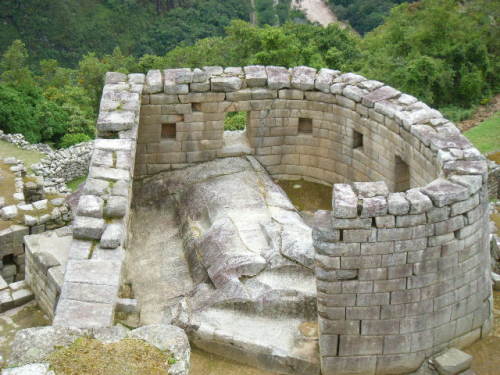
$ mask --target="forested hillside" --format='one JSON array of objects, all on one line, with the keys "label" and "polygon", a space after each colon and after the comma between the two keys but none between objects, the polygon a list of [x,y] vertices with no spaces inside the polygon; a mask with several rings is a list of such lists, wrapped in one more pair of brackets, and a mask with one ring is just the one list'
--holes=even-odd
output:
[{"label": "forested hillside", "polygon": [[115,47],[120,47],[123,52],[135,56],[146,54],[162,54],[182,43],[192,44],[198,39],[210,36],[223,35],[224,29],[232,19],[250,20],[250,0],[67,0],[1,0],[0,5],[0,53],[15,39],[23,40],[30,52],[30,61],[34,62],[49,58],[56,59],[65,66],[74,66],[85,53],[94,52],[100,55],[112,52]]},{"label": "forested hillside", "polygon": [[332,0],[327,1],[337,16],[344,21],[348,22],[355,30],[362,34],[363,34],[372,30],[383,23],[384,19],[390,12],[393,7],[404,2],[413,2],[416,0]]},{"label": "forested hillside", "polygon": [[500,2],[485,0],[458,1],[454,0],[427,0],[396,6],[379,27],[362,37],[351,31],[332,24],[326,27],[300,22],[290,22],[293,13],[283,14],[283,24],[275,6],[271,12],[272,26],[267,25],[260,10],[256,12],[257,26],[248,22],[250,13],[249,2],[237,0],[148,1],[144,0],[55,0],[48,3],[34,0],[0,2],[2,22],[0,26],[3,54],[0,60],[0,130],[24,133],[30,141],[51,143],[58,147],[93,138],[95,119],[105,71],[144,72],[152,68],[191,67],[210,65],[237,66],[252,64],[292,66],[305,65],[359,72],[371,78],[386,82],[439,108],[452,119],[457,121],[470,114],[475,107],[500,91],[500,29],[499,24]]}]

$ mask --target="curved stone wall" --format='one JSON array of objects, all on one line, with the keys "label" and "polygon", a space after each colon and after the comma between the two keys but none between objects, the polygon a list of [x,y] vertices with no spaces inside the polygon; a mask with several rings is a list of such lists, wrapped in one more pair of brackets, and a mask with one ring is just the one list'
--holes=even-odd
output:
[{"label": "curved stone wall", "polygon": [[[98,123],[100,138],[120,138],[97,140],[91,163],[90,176],[74,224],[74,239],[56,319],[57,324],[89,326],[111,324],[115,300],[109,294],[117,291],[122,258],[121,251],[125,248],[131,179],[222,157],[246,154],[254,155],[273,176],[280,178],[302,177],[333,185],[333,212],[318,212],[314,234],[320,332],[320,351],[323,374],[397,374],[412,372],[429,356],[449,345],[460,346],[487,334],[491,325],[491,286],[489,282],[489,253],[487,249],[487,169],[485,159],[440,113],[411,97],[383,84],[354,74],[325,69],[250,66],[242,68],[221,68],[153,70],[145,76],[108,73]],[[248,124],[242,141],[236,146],[224,130],[224,114],[235,111],[248,111]],[[77,285],[86,283],[87,293],[78,292]],[[119,205],[120,217],[110,216]],[[113,245],[115,252],[101,251]],[[85,308],[91,318],[82,318]]]},{"label": "curved stone wall", "polygon": [[[381,83],[351,73],[343,74],[335,70],[298,67],[290,70],[278,67],[255,67],[240,68],[207,68],[203,70],[176,69],[164,71],[150,71],[146,78],[146,86],[142,101],[136,176],[150,175],[158,172],[228,155],[232,152],[226,145],[223,127],[225,113],[235,111],[248,111],[248,122],[246,133],[250,146],[249,153],[254,154],[273,176],[280,178],[305,177],[329,184],[351,181],[386,181],[391,189],[401,190],[396,176],[401,168],[408,168],[407,186],[422,186],[438,176],[439,167],[430,147],[430,139],[437,141],[459,134],[458,130],[435,111],[415,99]],[[162,124],[176,125],[175,138],[162,138],[161,131]],[[301,132],[301,122],[312,124],[311,133]]]}]

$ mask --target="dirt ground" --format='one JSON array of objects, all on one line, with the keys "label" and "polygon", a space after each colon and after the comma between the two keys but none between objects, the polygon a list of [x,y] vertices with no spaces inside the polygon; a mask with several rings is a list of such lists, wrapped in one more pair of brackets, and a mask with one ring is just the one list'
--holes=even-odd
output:
[{"label": "dirt ground", "polygon": [[467,131],[475,126],[493,116],[496,112],[500,111],[500,94],[494,96],[488,104],[480,106],[471,118],[463,121],[457,124],[458,128],[463,132]]}]

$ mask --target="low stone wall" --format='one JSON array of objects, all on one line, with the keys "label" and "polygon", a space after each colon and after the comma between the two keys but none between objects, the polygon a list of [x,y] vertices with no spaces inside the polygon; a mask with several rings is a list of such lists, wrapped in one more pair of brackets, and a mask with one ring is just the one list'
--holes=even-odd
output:
[{"label": "low stone wall", "polygon": [[26,140],[23,134],[7,134],[0,130],[0,140],[7,141],[5,142],[11,143],[25,150],[33,151],[37,151],[46,154],[53,152],[52,148],[48,145],[43,143],[36,144],[32,144]]},{"label": "low stone wall", "polygon": [[68,250],[72,239],[72,234],[71,227],[64,227],[55,230],[33,235],[24,236],[26,263],[25,269],[26,275],[26,282],[34,293],[39,306],[50,319],[53,319],[55,310],[61,291],[68,254]]},{"label": "low stone wall", "polygon": [[25,260],[23,239],[24,235],[39,233],[66,225],[71,219],[68,207],[62,195],[54,196],[46,200],[43,191],[44,182],[42,178],[26,175],[26,170],[22,162],[12,157],[0,161],[0,168],[4,168],[0,173],[0,182],[6,195],[4,193],[0,194],[0,274],[7,283],[23,280],[25,276]]},{"label": "low stone wall", "polygon": [[32,166],[33,171],[38,175],[55,182],[55,189],[58,191],[64,190],[64,183],[68,182],[80,177],[87,175],[93,148],[93,141],[78,144],[67,148],[48,153],[47,156],[38,163]]},{"label": "low stone wall", "polygon": [[73,223],[73,238],[69,251],[62,289],[54,320],[54,325],[74,326],[82,328],[103,327],[112,325],[119,291],[124,255],[127,239],[130,204],[132,196],[132,178],[134,173],[135,153],[139,121],[140,96],[145,78],[143,74],[133,74],[107,73],[101,104],[101,109],[97,126],[100,137],[95,140],[89,171],[89,175],[80,198]]}]

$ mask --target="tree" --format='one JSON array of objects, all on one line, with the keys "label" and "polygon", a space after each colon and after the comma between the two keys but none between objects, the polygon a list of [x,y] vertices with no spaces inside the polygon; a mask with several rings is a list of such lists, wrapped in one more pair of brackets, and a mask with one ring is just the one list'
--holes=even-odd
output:
[{"label": "tree", "polygon": [[487,26],[478,22],[482,17],[475,18],[468,15],[469,10],[453,0],[423,0],[417,3],[403,4],[394,8],[384,24],[366,36],[362,43],[363,55],[363,65],[362,70],[367,76],[384,81],[404,91],[415,95],[433,106],[457,105],[467,107],[479,102],[483,97],[491,95],[498,81],[498,75],[494,75],[498,65],[498,56],[488,52],[492,49],[487,37],[489,30],[495,26],[491,24]]},{"label": "tree", "polygon": [[4,82],[16,87],[29,90],[30,86],[34,85],[33,76],[31,72],[27,66],[28,52],[24,43],[19,40],[14,40],[4,53],[0,61],[1,79]]}]

